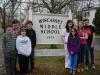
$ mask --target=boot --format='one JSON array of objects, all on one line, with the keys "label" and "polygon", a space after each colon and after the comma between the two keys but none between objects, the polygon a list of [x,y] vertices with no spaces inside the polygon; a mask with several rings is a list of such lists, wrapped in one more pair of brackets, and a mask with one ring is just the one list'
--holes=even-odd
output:
[{"label": "boot", "polygon": [[81,72],[81,64],[78,64],[77,72]]},{"label": "boot", "polygon": [[81,64],[81,72],[85,71],[84,70],[84,64]]}]

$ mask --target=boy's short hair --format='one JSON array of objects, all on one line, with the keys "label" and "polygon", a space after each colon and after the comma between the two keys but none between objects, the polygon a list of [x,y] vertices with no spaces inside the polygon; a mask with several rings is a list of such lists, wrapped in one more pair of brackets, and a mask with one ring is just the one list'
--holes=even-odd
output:
[{"label": "boy's short hair", "polygon": [[12,22],[12,24],[15,24],[20,22],[16,19],[15,18]]},{"label": "boy's short hair", "polygon": [[8,25],[7,24],[6,29],[9,28],[13,28],[12,25]]},{"label": "boy's short hair", "polygon": [[33,25],[32,21],[28,20],[27,20],[25,24],[26,25],[31,23]]}]

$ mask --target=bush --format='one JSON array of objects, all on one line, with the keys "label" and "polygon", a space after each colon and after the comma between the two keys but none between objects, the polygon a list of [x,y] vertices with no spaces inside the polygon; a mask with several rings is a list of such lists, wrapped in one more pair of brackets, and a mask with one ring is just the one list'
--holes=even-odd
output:
[{"label": "bush", "polygon": [[95,25],[96,29],[96,33],[100,34],[100,7],[98,8],[97,9],[95,14],[95,18],[93,20],[93,24]]}]

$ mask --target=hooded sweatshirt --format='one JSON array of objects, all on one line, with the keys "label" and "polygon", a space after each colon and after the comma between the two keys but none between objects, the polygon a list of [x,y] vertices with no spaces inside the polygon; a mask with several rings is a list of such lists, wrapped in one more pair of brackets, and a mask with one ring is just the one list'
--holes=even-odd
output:
[{"label": "hooded sweatshirt", "polygon": [[20,54],[25,55],[25,56],[29,56],[31,53],[32,48],[31,47],[31,43],[30,39],[26,36],[21,36],[21,35],[17,37],[16,42],[16,47],[19,55]]},{"label": "hooded sweatshirt", "polygon": [[73,38],[74,37],[70,35],[68,38],[68,45],[67,43],[68,50],[71,54],[71,52],[77,53],[79,51],[80,43],[80,39],[78,35]]}]

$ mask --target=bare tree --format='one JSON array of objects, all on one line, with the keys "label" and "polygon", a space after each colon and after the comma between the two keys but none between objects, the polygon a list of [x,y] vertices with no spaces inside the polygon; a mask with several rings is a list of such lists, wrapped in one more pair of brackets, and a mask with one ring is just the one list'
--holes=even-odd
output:
[{"label": "bare tree", "polygon": [[82,16],[83,12],[87,11],[91,8],[94,7],[94,2],[93,1],[95,0],[38,0],[41,2],[37,3],[33,1],[32,7],[35,8],[41,7],[42,8],[46,8],[50,13],[57,14],[55,13],[61,14],[62,12],[61,13],[62,9],[68,10],[71,10],[73,18],[76,18],[78,16]]},{"label": "bare tree", "polygon": [[[2,3],[0,5],[2,5],[2,7],[0,7],[0,13],[2,17],[2,21],[3,19],[2,24],[2,26],[5,30],[5,27],[6,23],[10,22],[11,22],[15,15],[15,13],[20,5],[22,0],[5,0],[7,1],[3,0],[2,1]],[[8,21],[9,22],[7,22],[7,21]]]},{"label": "bare tree", "polygon": [[42,4],[41,4],[43,8],[47,8],[48,9],[50,13],[52,13],[57,14],[55,13],[61,14],[61,10],[69,4],[72,0],[41,0],[42,2]]},{"label": "bare tree", "polygon": [[61,14],[61,10],[69,4],[72,0],[39,0],[35,1],[33,0],[32,5],[33,9],[38,8],[46,8],[49,12],[50,13],[57,14],[55,13]]},{"label": "bare tree", "polygon": [[5,28],[5,25],[6,21],[5,23],[6,17],[6,8],[9,4],[11,2],[7,1],[9,2],[5,2],[1,4],[0,5],[2,5],[2,7],[0,7],[0,14],[2,18],[2,27]]},{"label": "bare tree", "polygon": [[88,11],[92,8],[94,7],[94,0],[74,0],[69,4],[69,8],[70,8],[73,15],[73,18],[79,18],[79,15],[82,19],[82,14],[87,11]]}]

